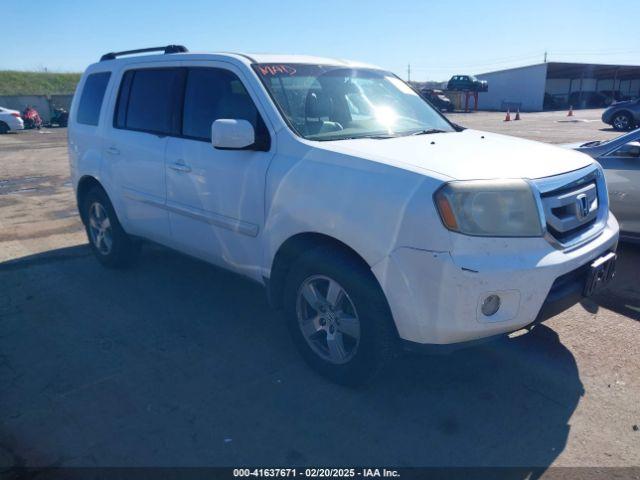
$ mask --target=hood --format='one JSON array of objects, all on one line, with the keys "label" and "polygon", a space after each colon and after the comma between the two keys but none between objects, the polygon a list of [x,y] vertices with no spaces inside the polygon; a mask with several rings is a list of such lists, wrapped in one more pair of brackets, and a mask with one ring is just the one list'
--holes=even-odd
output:
[{"label": "hood", "polygon": [[624,100],[620,101],[615,101],[607,108],[615,107],[619,107],[630,106],[637,103],[637,100]]},{"label": "hood", "polygon": [[410,170],[434,172],[457,180],[526,178],[531,179],[547,177],[579,169],[594,163],[590,157],[582,153],[542,143],[508,136],[467,129],[461,132],[456,132],[382,139],[359,139],[313,143],[320,148],[348,155],[360,157]]},{"label": "hood", "polygon": [[562,144],[558,144],[557,146],[562,148],[569,149],[578,149],[582,147],[584,145],[588,143],[588,141],[584,141],[580,142],[568,143]]}]

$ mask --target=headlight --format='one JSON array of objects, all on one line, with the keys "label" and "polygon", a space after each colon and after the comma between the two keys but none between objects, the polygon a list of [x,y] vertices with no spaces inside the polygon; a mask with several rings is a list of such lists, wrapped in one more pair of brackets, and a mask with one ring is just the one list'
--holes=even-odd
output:
[{"label": "headlight", "polygon": [[541,236],[543,232],[538,208],[531,186],[524,180],[475,180],[471,181],[455,181],[446,184],[437,191],[434,197],[438,211],[444,224],[448,229],[468,235],[502,237],[526,237]]}]

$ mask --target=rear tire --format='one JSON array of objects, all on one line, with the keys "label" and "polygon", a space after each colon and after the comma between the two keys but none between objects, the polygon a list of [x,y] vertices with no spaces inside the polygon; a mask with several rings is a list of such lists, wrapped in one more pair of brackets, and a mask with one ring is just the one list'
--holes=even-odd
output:
[{"label": "rear tire", "polygon": [[629,113],[625,112],[621,112],[615,114],[612,120],[612,125],[615,130],[621,131],[625,131],[630,130],[634,127],[634,123],[633,118]]},{"label": "rear tire", "polygon": [[0,121],[0,134],[5,134],[9,132],[10,130],[9,125],[4,122]]},{"label": "rear tire", "polygon": [[94,187],[87,193],[82,201],[81,212],[90,246],[97,259],[105,266],[115,268],[125,267],[135,262],[140,250],[140,242],[129,236],[122,228],[118,220],[110,200],[102,188]]},{"label": "rear tire", "polygon": [[325,247],[319,247],[302,255],[293,266],[286,280],[284,291],[284,310],[288,328],[293,340],[304,359],[314,370],[336,383],[352,386],[362,385],[373,379],[392,358],[397,346],[397,338],[390,311],[383,293],[369,269],[347,252]]}]

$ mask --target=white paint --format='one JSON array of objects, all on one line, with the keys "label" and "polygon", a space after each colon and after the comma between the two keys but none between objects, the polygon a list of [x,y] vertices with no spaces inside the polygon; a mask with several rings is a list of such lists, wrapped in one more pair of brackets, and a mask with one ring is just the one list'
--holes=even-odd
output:
[{"label": "white paint", "polygon": [[0,107],[0,121],[5,123],[11,131],[16,131],[24,129],[24,125],[23,121],[21,117],[15,115],[20,115],[19,111],[6,108]]},{"label": "white paint", "polygon": [[[245,57],[231,54],[177,54],[133,57],[90,65],[85,75],[106,69],[112,72],[98,128],[75,123],[77,101],[72,105],[69,131],[70,159],[74,187],[83,175],[92,175],[103,184],[125,229],[260,281],[270,276],[273,259],[283,243],[294,235],[308,232],[321,233],[347,244],[367,262],[384,290],[401,338],[423,343],[452,343],[510,331],[533,322],[553,280],[617,244],[618,226],[612,215],[596,239],[572,251],[559,250],[544,238],[480,238],[456,234],[444,229],[433,201],[433,193],[449,180],[550,177],[560,186],[567,183],[570,171],[598,168],[588,156],[542,144],[473,130],[389,139],[369,139],[320,142],[301,139],[288,128]],[[272,142],[268,153],[249,150],[217,150],[206,142],[114,129],[112,122],[118,86],[124,69],[133,66],[175,66],[225,67],[238,75],[265,120]],[[530,88],[544,88],[544,68],[540,66],[517,73],[525,82],[523,90],[509,89],[508,101],[523,101],[527,109],[541,108],[542,98],[525,97]],[[489,292],[509,292],[508,312],[493,323],[477,320],[478,300]],[[292,56],[266,56],[257,61],[328,63],[359,66],[348,62]],[[501,91],[495,82],[489,87]]]},{"label": "white paint", "polygon": [[219,119],[212,123],[211,130],[212,145],[217,148],[235,149],[242,148],[252,145],[255,141],[255,133],[252,124],[246,120],[232,119]]}]

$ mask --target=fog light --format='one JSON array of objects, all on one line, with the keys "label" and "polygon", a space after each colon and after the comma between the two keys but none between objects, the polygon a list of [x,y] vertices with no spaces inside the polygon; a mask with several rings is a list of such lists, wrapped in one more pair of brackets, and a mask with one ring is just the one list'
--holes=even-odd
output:
[{"label": "fog light", "polygon": [[481,308],[482,313],[486,316],[491,316],[495,314],[499,310],[501,303],[500,297],[497,295],[488,295],[483,302]]}]

